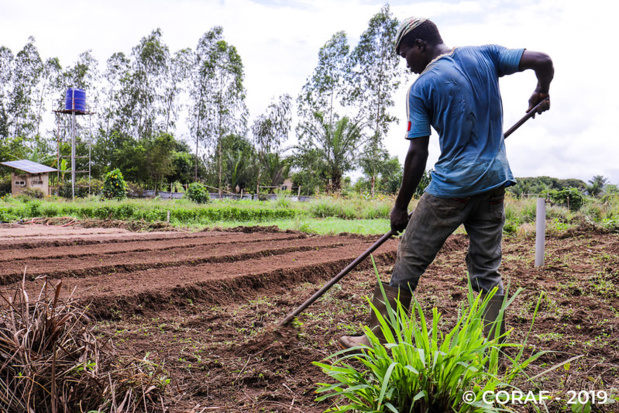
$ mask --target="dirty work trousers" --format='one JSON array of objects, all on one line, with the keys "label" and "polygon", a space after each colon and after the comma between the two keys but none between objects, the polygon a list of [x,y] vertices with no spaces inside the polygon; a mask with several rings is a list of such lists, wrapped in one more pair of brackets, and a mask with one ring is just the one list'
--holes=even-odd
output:
[{"label": "dirty work trousers", "polygon": [[419,279],[447,239],[462,223],[470,239],[466,262],[472,287],[476,291],[489,292],[493,287],[498,286],[497,294],[503,294],[503,284],[498,270],[501,262],[502,252],[501,246],[503,225],[505,220],[504,205],[504,186],[472,197],[460,198],[439,198],[425,193],[416,207],[399,244],[395,265],[389,286],[416,289]]}]

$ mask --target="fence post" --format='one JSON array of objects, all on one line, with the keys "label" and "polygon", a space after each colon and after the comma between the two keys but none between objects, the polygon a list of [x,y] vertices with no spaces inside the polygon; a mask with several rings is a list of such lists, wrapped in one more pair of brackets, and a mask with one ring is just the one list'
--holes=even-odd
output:
[{"label": "fence post", "polygon": [[544,265],[545,245],[545,229],[546,217],[545,198],[537,198],[536,219],[536,237],[535,260],[535,267],[539,267]]}]

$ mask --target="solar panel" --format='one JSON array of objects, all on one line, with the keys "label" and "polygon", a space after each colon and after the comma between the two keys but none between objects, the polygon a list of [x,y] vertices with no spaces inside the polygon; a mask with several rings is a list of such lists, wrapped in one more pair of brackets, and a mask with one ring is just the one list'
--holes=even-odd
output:
[{"label": "solar panel", "polygon": [[27,172],[33,174],[51,172],[57,171],[58,170],[38,163],[27,160],[20,160],[18,161],[3,162],[0,164],[7,166]]}]

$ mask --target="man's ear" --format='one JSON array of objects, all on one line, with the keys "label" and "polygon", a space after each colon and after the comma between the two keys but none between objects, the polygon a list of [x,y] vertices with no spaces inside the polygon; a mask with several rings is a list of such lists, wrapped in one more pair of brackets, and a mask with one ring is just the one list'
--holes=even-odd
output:
[{"label": "man's ear", "polygon": [[414,42],[414,46],[415,46],[419,47],[422,52],[426,50],[426,47],[427,45],[425,41],[421,39],[415,39]]}]

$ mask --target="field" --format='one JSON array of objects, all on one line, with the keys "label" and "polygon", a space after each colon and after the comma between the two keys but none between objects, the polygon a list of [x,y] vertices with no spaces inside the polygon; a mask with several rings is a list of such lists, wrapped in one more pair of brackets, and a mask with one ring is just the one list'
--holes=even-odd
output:
[{"label": "field", "polygon": [[[376,277],[369,261],[364,263],[307,310],[292,327],[275,331],[271,328],[368,247],[378,236],[340,235],[311,236],[297,231],[282,231],[269,227],[251,227],[193,232],[165,229],[149,232],[133,232],[120,228],[0,224],[0,293],[8,297],[23,283],[31,298],[40,291],[43,276],[54,282],[62,281],[62,298],[74,297],[87,305],[99,334],[111,337],[120,352],[157,362],[170,378],[164,405],[151,411],[192,412],[321,412],[330,407],[330,402],[315,403],[315,384],[328,379],[311,361],[320,361],[337,350],[337,337],[356,332],[368,313],[364,297],[370,294]],[[505,237],[502,272],[512,291],[519,286],[524,288],[510,310],[507,321],[517,341],[524,338],[529,329],[535,304],[542,293],[542,303],[528,343],[538,350],[551,350],[529,369],[532,376],[574,356],[583,356],[535,380],[538,387],[564,399],[568,391],[619,389],[619,236],[580,226],[547,236],[546,266],[534,269],[534,237],[524,235]],[[452,235],[420,283],[416,296],[427,311],[436,306],[450,324],[467,292],[464,258],[468,242],[465,234]],[[384,244],[374,255],[382,279],[388,279],[398,242],[395,238]],[[565,402],[552,402],[549,411],[566,411]],[[619,411],[617,404],[599,407],[599,411]],[[523,383],[524,389],[534,389],[532,384]]]}]

